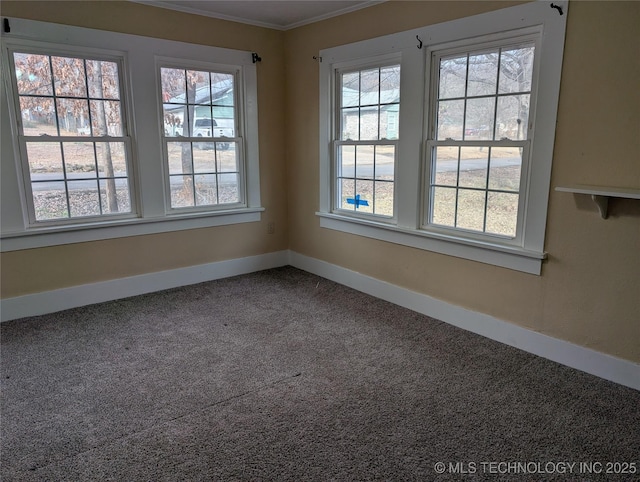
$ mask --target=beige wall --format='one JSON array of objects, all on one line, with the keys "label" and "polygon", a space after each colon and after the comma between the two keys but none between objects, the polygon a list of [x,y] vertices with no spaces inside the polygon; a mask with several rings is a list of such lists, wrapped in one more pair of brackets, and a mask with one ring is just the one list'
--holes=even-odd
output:
[{"label": "beige wall", "polygon": [[[18,2],[2,1],[1,15],[54,22],[230,48],[259,52],[264,61],[258,65],[261,196],[265,210],[261,222],[159,234],[3,253],[0,257],[2,298],[105,280],[282,250],[288,248],[284,143],[284,88],[282,77],[284,66],[283,32],[234,23],[126,2]],[[267,234],[267,222],[275,222],[276,234]]]},{"label": "beige wall", "polygon": [[[290,249],[419,292],[535,330],[622,358],[640,362],[640,201],[612,201],[610,220],[601,220],[593,206],[571,194],[551,192],[546,247],[550,255],[540,277],[321,228],[314,212],[318,210],[318,65],[311,59],[322,49],[508,6],[503,2],[387,2],[375,7],[286,32],[287,93],[288,165]],[[598,2],[572,2],[570,6],[552,178],[552,186],[575,183],[630,187],[640,187],[639,71],[638,30],[640,23],[640,3]]]},{"label": "beige wall", "polygon": [[[67,286],[286,249],[292,250],[565,340],[640,363],[640,201],[612,200],[610,220],[602,220],[587,200],[565,193],[550,192],[546,248],[549,253],[541,277],[319,228],[318,210],[318,65],[311,59],[321,49],[509,6],[507,2],[390,2],[283,33],[123,2],[15,3],[2,1],[2,14],[255,51],[264,58],[258,69],[262,198],[267,209],[263,222],[6,253],[2,255],[2,298]],[[569,14],[551,186],[576,183],[640,187],[640,114],[638,30],[640,23],[640,2],[572,2]],[[276,220],[276,235],[266,235],[266,221]]]}]

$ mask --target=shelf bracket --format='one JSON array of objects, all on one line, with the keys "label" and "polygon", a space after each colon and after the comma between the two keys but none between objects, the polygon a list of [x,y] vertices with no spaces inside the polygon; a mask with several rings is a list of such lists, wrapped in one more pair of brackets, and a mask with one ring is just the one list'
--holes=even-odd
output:
[{"label": "shelf bracket", "polygon": [[598,186],[576,185],[560,186],[555,188],[556,191],[573,193],[574,194],[589,195],[599,210],[602,219],[608,219],[608,207],[610,198],[636,199],[640,201],[640,189],[634,188],[625,188]]},{"label": "shelf bracket", "polygon": [[607,196],[592,194],[591,198],[597,206],[601,216],[604,220],[608,218],[608,210],[609,196]]}]

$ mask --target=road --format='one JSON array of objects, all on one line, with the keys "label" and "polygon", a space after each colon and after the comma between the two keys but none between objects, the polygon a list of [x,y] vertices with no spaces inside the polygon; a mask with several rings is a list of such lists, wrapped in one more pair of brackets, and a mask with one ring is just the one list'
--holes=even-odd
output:
[{"label": "road", "polygon": [[[32,191],[55,191],[60,190],[60,182],[62,182],[57,174],[44,174],[40,173],[32,175],[32,184]],[[96,179],[78,179],[70,178],[71,183],[69,189],[73,191],[82,190],[94,190],[96,187]],[[115,180],[116,188],[127,188],[127,179],[119,178]],[[171,186],[179,186],[183,183],[181,176],[171,176]],[[220,185],[227,184],[236,184],[235,182],[219,182]],[[234,174],[226,172],[224,174]]]},{"label": "road", "polygon": [[[487,159],[464,159],[462,163],[462,171],[482,170],[486,170],[487,163]],[[513,166],[517,166],[521,164],[521,157],[506,157],[504,158],[496,158],[491,160],[491,168],[497,168]],[[458,160],[447,160],[438,162],[436,171],[440,173],[456,171],[458,168]],[[376,166],[376,177],[393,176],[393,164],[389,163],[382,163]],[[373,164],[363,165],[358,166],[358,177],[363,177],[367,178],[373,176]]]},{"label": "road", "polygon": [[[32,183],[32,191],[47,191],[59,189],[59,175],[55,174],[38,173],[32,175],[32,181],[38,181]],[[491,168],[496,168],[520,165],[521,161],[520,157],[500,158],[492,159],[491,164]],[[465,159],[463,162],[463,171],[486,169],[487,158],[483,159]],[[72,178],[68,180],[73,181],[71,185],[71,190],[90,190],[96,188],[95,179],[77,180]],[[438,161],[437,168],[437,172],[451,172],[458,170],[458,164],[457,160]],[[382,163],[375,167],[377,177],[393,176],[393,164],[389,163]],[[362,177],[369,178],[373,176],[373,165],[358,166],[358,177]],[[171,177],[171,184],[177,186],[183,182],[179,176]],[[126,179],[116,179],[116,186],[126,188]]]}]

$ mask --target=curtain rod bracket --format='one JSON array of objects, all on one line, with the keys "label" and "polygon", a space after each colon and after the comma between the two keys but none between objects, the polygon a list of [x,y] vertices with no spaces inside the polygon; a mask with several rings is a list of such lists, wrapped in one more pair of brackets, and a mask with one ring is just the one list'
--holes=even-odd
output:
[{"label": "curtain rod bracket", "polygon": [[254,64],[261,61],[262,60],[260,56],[255,52],[252,52],[252,61]]}]

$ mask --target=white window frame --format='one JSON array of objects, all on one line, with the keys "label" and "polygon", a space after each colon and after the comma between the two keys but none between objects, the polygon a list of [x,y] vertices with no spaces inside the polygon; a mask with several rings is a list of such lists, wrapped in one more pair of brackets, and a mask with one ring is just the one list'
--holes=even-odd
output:
[{"label": "white window frame", "polygon": [[[535,2],[324,50],[320,52],[320,202],[318,214],[322,227],[538,275],[546,255],[544,248],[547,209],[568,5],[567,1],[561,1],[562,15],[547,3]],[[431,52],[457,45],[468,45],[537,31],[541,32],[535,58],[538,64],[537,102],[531,109],[529,121],[535,123],[535,136],[532,140],[528,170],[529,184],[523,193],[526,197],[521,235],[515,240],[439,228],[426,223],[430,168],[428,149],[430,119]],[[331,144],[333,97],[332,75],[338,65],[345,62],[352,62],[393,53],[401,56],[400,139],[396,169],[397,217],[396,223],[384,223],[338,213],[331,204],[332,168]]]},{"label": "white window frame", "polygon": [[[335,74],[332,85],[332,100],[335,107],[335,115],[332,120],[333,144],[331,151],[332,159],[331,166],[332,190],[331,194],[332,212],[337,212],[345,216],[372,220],[372,221],[392,224],[396,222],[396,211],[397,205],[395,191],[396,184],[395,179],[398,149],[400,142],[399,138],[379,140],[340,140],[341,131],[339,83],[340,75],[346,72],[357,72],[373,68],[381,68],[399,64],[402,56],[395,54],[391,54],[361,61],[338,63],[333,66]],[[360,145],[385,146],[393,145],[395,150],[394,167],[394,203],[392,216],[346,210],[340,207],[337,202],[338,194],[337,180],[338,176],[339,152],[340,146],[351,145],[356,146]],[[402,70],[400,76],[402,80]]]},{"label": "white window frame", "polygon": [[[3,80],[0,87],[0,124],[1,208],[0,223],[2,242],[0,248],[3,252],[31,248],[97,240],[258,221],[261,216],[258,139],[257,74],[251,52],[234,50],[29,20],[10,18],[10,32],[2,32],[2,70]],[[131,137],[132,167],[130,178],[132,201],[136,199],[137,215],[115,219],[91,219],[77,218],[77,222],[42,226],[32,225],[29,221],[17,130],[17,112],[9,74],[8,46],[28,45],[31,42],[65,48],[73,52],[105,52],[104,45],[123,58],[125,91],[120,96],[130,96],[127,103],[131,117],[128,132]],[[234,66],[242,71],[240,89],[244,104],[242,129],[245,135],[243,146],[245,198],[243,204],[225,208],[194,212],[167,213],[162,147],[162,109],[158,102],[160,89],[156,72],[156,60],[166,57],[186,60],[195,64],[202,62]]]},{"label": "white window frame", "polygon": [[[512,44],[533,43],[537,52],[539,50],[542,33],[538,27],[534,27],[492,35],[478,39],[466,40],[444,45],[430,46],[427,51],[427,58],[429,63],[428,94],[429,101],[425,113],[425,130],[427,134],[424,159],[423,200],[422,204],[421,229],[435,233],[448,233],[456,237],[460,231],[465,237],[491,243],[492,241],[509,246],[524,246],[524,227],[529,224],[526,215],[534,210],[527,210],[531,151],[534,143],[535,109],[537,101],[537,77],[539,70],[539,56],[535,54],[532,72],[532,86],[530,96],[530,107],[528,124],[524,127],[528,133],[526,140],[479,140],[437,141],[436,129],[438,77],[439,73],[438,60],[444,51],[445,56],[454,53],[466,53],[489,48],[504,47]],[[499,147],[519,147],[523,148],[516,232],[515,237],[509,237],[429,223],[432,196],[431,183],[433,163],[431,158],[432,148],[442,145],[471,146],[475,145]]]},{"label": "white window frame", "polygon": [[[173,68],[231,74],[234,78],[234,137],[224,138],[211,138],[212,142],[223,140],[238,143],[237,153],[239,166],[239,202],[232,205],[225,204],[185,207],[171,207],[171,199],[170,176],[168,164],[167,142],[198,142],[198,138],[186,136],[180,137],[164,135],[164,114],[161,112],[161,128],[165,193],[166,204],[165,208],[167,215],[180,215],[186,213],[195,213],[221,211],[238,208],[247,207],[246,185],[245,181],[246,177],[244,147],[244,103],[243,92],[236,87],[243,85],[242,72],[242,67],[237,65],[225,65],[214,63],[186,61],[182,59],[177,59],[165,57],[156,57],[157,85],[161,85],[161,68]],[[159,91],[159,109],[162,110],[164,102]]]},{"label": "white window frame", "polygon": [[[21,187],[24,199],[23,210],[25,224],[33,228],[44,227],[61,227],[82,223],[101,222],[119,219],[131,219],[137,217],[138,205],[135,186],[135,167],[132,161],[132,137],[129,131],[132,121],[130,105],[129,89],[126,84],[127,74],[126,68],[125,53],[101,49],[76,48],[62,45],[30,41],[22,41],[17,43],[7,40],[6,44],[8,71],[12,71],[14,64],[13,53],[25,53],[49,56],[58,56],[115,62],[118,66],[122,128],[124,132],[119,137],[81,136],[43,136],[37,138],[17,133],[15,139],[20,156],[19,176],[22,180]],[[27,160],[27,154],[26,143],[43,142],[98,142],[115,141],[124,143],[126,152],[127,176],[131,208],[131,212],[123,213],[115,213],[81,217],[56,218],[45,220],[36,220],[29,166]],[[16,94],[12,100],[16,108],[15,117],[17,131],[22,124],[22,120]],[[6,81],[11,82],[12,89],[17,92],[16,78],[12,76]],[[65,183],[70,180],[65,173],[64,178]]]}]

